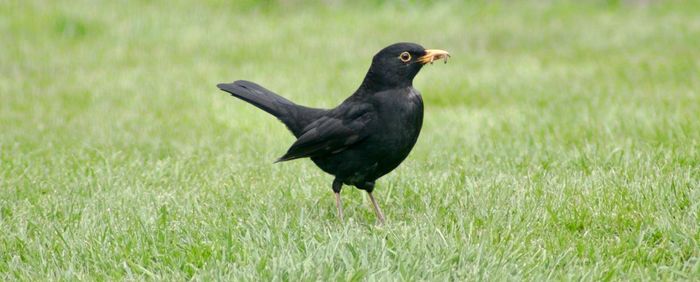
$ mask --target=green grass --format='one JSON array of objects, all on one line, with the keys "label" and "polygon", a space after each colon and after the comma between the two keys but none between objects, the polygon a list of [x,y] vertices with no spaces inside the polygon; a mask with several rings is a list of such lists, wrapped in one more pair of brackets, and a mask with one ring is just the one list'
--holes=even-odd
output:
[{"label": "green grass", "polygon": [[[267,4],[244,1],[234,5],[221,1],[9,1],[0,3],[0,280],[252,280],[531,280],[700,280],[700,16],[700,4],[690,1],[530,2],[469,2],[326,3],[303,7],[296,1]],[[307,160],[272,164],[294,140],[281,123],[264,113],[215,89],[215,83],[240,79],[253,80],[303,105],[333,107],[357,88],[375,51],[396,41],[416,41],[427,47],[450,50],[453,60],[425,68],[415,81],[427,104],[424,130],[411,156],[395,171],[380,180],[375,192],[389,220],[380,228],[363,192],[347,187],[343,190],[347,223],[337,222],[330,178]]]}]

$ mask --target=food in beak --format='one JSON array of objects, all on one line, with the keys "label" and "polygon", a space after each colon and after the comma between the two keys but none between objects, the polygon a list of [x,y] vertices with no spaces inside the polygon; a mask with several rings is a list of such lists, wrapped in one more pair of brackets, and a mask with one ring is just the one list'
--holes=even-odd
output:
[{"label": "food in beak", "polygon": [[431,65],[434,61],[438,60],[443,59],[446,64],[447,60],[450,56],[448,52],[443,50],[433,49],[429,49],[424,51],[427,53],[423,56],[419,58],[419,61],[424,64],[431,63]]}]

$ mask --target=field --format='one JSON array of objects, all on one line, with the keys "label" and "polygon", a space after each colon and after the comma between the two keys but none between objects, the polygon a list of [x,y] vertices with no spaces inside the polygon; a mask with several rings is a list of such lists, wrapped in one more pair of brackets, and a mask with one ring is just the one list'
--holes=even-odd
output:
[{"label": "field", "polygon": [[[310,5],[295,1],[81,1],[8,1],[0,3],[0,280],[286,280],[610,280],[699,280],[700,268],[700,3],[692,1],[483,2],[399,1],[390,3],[326,1]],[[395,171],[378,181],[375,193],[389,221],[378,227],[365,193],[347,186],[342,192],[347,222],[337,221],[331,179],[308,160],[272,164],[294,140],[281,123],[267,114],[216,89],[215,84],[240,79],[253,80],[302,105],[332,108],[353,92],[360,83],[375,52],[390,43],[408,41],[452,52],[451,62],[425,67],[413,83],[423,94],[426,106],[424,129],[410,157]]]}]

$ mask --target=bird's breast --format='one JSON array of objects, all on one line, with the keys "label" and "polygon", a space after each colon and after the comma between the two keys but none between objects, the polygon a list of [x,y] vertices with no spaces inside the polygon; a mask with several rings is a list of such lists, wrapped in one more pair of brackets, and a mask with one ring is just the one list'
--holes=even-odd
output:
[{"label": "bird's breast", "polygon": [[391,93],[379,97],[380,101],[378,109],[379,114],[378,125],[379,129],[376,144],[382,144],[382,150],[390,152],[396,159],[403,160],[408,154],[416,142],[422,126],[423,116],[423,105],[421,95],[413,87],[402,93]]}]

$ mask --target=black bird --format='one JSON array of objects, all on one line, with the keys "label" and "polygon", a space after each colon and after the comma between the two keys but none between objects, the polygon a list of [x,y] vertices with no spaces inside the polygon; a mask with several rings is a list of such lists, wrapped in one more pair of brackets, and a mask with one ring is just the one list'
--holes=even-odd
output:
[{"label": "black bird", "polygon": [[338,106],[332,109],[318,109],[298,105],[250,81],[239,80],[232,83],[224,83],[216,85],[221,89],[273,115],[283,122],[297,139],[288,150],[277,162],[309,157],[319,167],[324,171],[335,176],[332,186],[335,196],[339,219],[344,220],[340,193],[343,184],[352,185],[367,192],[379,221],[384,222],[384,216],[372,194],[376,180],[396,168],[407,156],[416,142],[422,126],[423,116],[423,103],[420,94],[412,85],[413,79],[425,64],[441,59],[447,60],[449,55],[447,51],[426,49],[416,43],[396,43],[381,50],[374,56],[370,67],[362,83],[355,92]]}]

